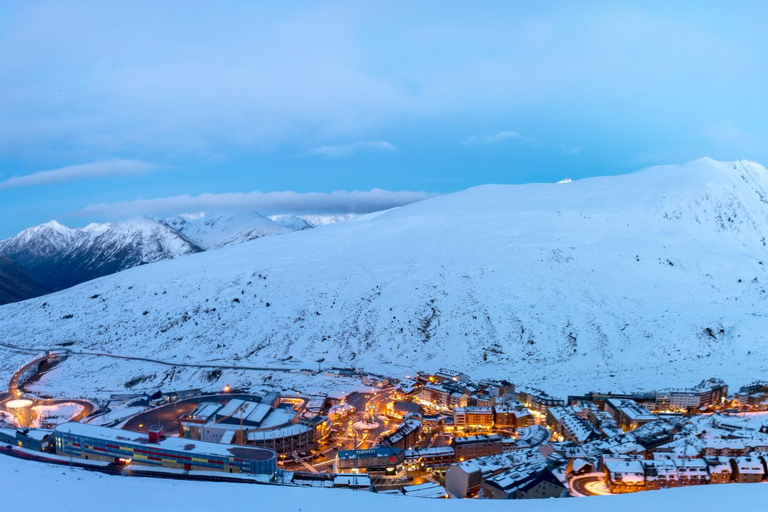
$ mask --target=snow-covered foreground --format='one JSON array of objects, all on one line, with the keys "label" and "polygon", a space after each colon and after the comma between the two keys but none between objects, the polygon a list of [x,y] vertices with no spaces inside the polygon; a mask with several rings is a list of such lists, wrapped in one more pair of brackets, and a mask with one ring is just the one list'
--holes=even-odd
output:
[{"label": "snow-covered foreground", "polygon": [[[568,183],[478,187],[318,230],[291,233],[136,268],[45,297],[0,307],[0,331],[6,342],[43,348],[71,340],[73,350],[99,350],[183,362],[221,361],[230,364],[280,364],[313,369],[317,364],[362,367],[394,376],[451,366],[477,377],[495,377],[538,386],[560,396],[593,390],[618,391],[694,385],[706,377],[722,377],[734,388],[768,375],[768,314],[768,171],[759,164],[702,159],[680,166],[655,167],[628,175],[586,179]],[[228,372],[222,378],[201,370],[184,370],[96,358],[72,359],[54,369],[40,386],[56,382],[62,393],[95,387],[119,391],[130,381],[140,388],[267,384],[264,374]],[[0,360],[0,377],[12,374],[19,357]],[[298,377],[274,374],[274,386],[300,385]]]},{"label": "snow-covered foreground", "polygon": [[[53,466],[4,457],[0,461],[0,480],[3,484],[0,500],[7,510],[28,510],[35,511],[54,510],[86,512],[102,512],[106,507],[112,511],[156,511],[183,510],[189,512],[241,509],[246,503],[257,504],[258,510],[289,512],[304,511],[359,510],[388,512],[401,506],[433,511],[507,511],[511,509],[522,512],[614,512],[618,510],[651,510],[658,512],[729,510],[759,510],[768,498],[768,484],[741,484],[704,486],[619,496],[540,500],[522,500],[513,504],[503,500],[430,500],[419,498],[379,495],[362,491],[297,488],[220,483],[192,482],[110,476],[64,467]],[[40,488],[44,481],[44,493]]]}]

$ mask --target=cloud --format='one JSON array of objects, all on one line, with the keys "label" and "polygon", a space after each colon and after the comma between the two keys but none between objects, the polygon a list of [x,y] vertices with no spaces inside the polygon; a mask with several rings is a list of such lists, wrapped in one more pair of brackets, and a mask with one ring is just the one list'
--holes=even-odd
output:
[{"label": "cloud", "polygon": [[542,143],[535,135],[524,135],[516,131],[503,131],[496,133],[482,136],[472,135],[465,139],[462,144],[467,146],[480,145],[495,145],[510,140],[514,140],[528,147],[536,148],[543,147],[556,150],[564,154],[575,155],[581,152],[581,147],[560,144],[554,146]]},{"label": "cloud", "polygon": [[474,145],[478,144],[487,145],[497,144],[503,141],[512,139],[523,140],[530,140],[530,138],[526,137],[515,131],[503,131],[496,133],[478,137],[479,136],[473,135],[469,136],[463,143],[465,145]]},{"label": "cloud", "polygon": [[581,151],[581,147],[577,146],[560,145],[559,144],[558,149],[561,153],[573,155],[579,154]]},{"label": "cloud", "polygon": [[141,215],[169,215],[203,211],[252,210],[265,214],[288,213],[368,213],[405,205],[438,195],[421,191],[391,191],[379,189],[373,189],[369,191],[337,191],[329,193],[300,193],[295,191],[232,193],[185,195],[111,203],[105,203],[90,205],[76,213],[76,215],[107,218],[122,218]]},{"label": "cloud", "polygon": [[52,170],[43,171],[21,176],[14,176],[0,183],[0,190],[13,188],[46,185],[95,178],[103,178],[115,176],[126,176],[146,173],[164,167],[157,164],[135,160],[123,159],[111,159],[91,163],[72,165]]},{"label": "cloud", "polygon": [[472,135],[465,139],[463,143],[465,145],[495,145],[510,140],[515,140],[525,145],[532,147],[540,146],[542,145],[534,135],[524,135],[514,131],[502,131],[497,133],[480,136]]},{"label": "cloud", "polygon": [[396,153],[398,148],[388,141],[359,141],[354,143],[345,145],[325,145],[314,148],[309,151],[310,154],[324,156],[328,158],[337,158],[350,156],[360,151],[369,152]]}]

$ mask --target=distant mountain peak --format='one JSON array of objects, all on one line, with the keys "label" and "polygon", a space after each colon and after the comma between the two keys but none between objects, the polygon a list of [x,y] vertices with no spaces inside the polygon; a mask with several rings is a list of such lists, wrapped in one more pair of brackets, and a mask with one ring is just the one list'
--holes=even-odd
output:
[{"label": "distant mountain peak", "polygon": [[[133,267],[269,236],[294,232],[300,228],[278,224],[257,212],[250,211],[239,213],[223,213],[201,212],[182,215],[168,219],[158,219],[142,216],[115,223],[92,223],[80,229],[67,227],[54,220],[28,229],[0,243],[0,257],[5,257],[24,270],[6,265],[8,280],[13,273],[15,282],[20,283],[33,279],[42,286],[19,284],[16,288],[27,291],[27,297],[36,296],[48,289],[59,290],[89,280]],[[11,294],[0,291],[0,303],[23,299],[24,293]]]},{"label": "distant mountain peak", "polygon": [[205,250],[214,249],[268,236],[293,232],[295,229],[281,225],[255,211],[239,212],[200,212],[193,214],[186,214],[160,220],[164,224],[175,230],[194,242]]}]

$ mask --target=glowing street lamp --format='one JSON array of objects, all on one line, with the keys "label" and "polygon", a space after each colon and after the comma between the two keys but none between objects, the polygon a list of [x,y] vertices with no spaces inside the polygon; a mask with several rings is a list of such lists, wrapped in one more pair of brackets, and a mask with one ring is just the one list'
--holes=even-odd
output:
[{"label": "glowing street lamp", "polygon": [[229,393],[231,390],[230,384],[229,386],[228,384],[224,386],[224,391],[225,393]]}]

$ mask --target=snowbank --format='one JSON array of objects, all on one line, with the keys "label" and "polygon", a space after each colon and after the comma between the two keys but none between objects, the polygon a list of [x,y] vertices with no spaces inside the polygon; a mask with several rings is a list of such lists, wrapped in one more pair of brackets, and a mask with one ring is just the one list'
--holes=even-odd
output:
[{"label": "snowbank", "polygon": [[[706,486],[647,492],[631,495],[602,497],[540,500],[523,500],[512,504],[504,500],[442,500],[426,501],[422,499],[373,494],[369,492],[334,489],[297,488],[224,483],[192,482],[147,478],[112,476],[4,457],[0,461],[0,479],[3,483],[3,506],[9,510],[47,510],[89,512],[102,512],[107,504],[110,511],[118,512],[183,510],[187,512],[203,512],[211,510],[240,510],[244,503],[257,503],[260,510],[284,512],[338,510],[342,503],[344,509],[389,512],[395,507],[410,506],[432,511],[508,512],[512,508],[519,512],[614,512],[618,510],[652,510],[656,512],[678,512],[682,510],[759,510],[768,498],[768,484],[742,484]],[[45,492],[40,492],[40,482],[45,482]],[[407,500],[417,500],[409,505]]]}]

